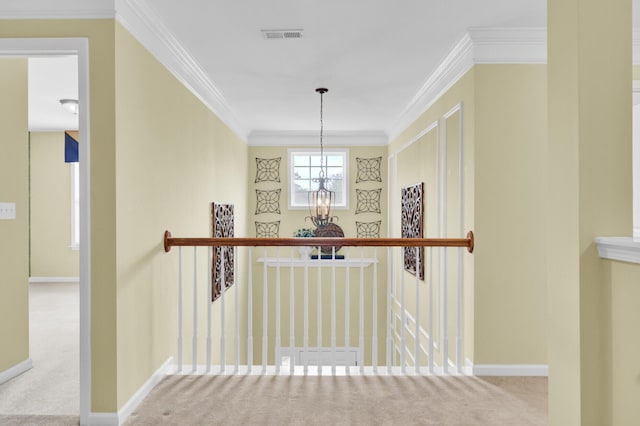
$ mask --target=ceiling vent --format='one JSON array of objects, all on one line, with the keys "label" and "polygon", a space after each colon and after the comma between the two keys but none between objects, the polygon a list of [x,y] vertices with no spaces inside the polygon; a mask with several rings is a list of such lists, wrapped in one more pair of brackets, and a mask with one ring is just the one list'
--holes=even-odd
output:
[{"label": "ceiling vent", "polygon": [[288,29],[286,30],[261,30],[264,39],[268,40],[287,39],[298,39],[302,38],[303,30],[301,29]]}]

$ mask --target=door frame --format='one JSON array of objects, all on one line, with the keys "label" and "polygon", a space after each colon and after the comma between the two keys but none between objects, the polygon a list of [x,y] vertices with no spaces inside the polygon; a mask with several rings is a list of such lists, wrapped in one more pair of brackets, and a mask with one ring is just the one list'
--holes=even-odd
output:
[{"label": "door frame", "polygon": [[77,55],[78,61],[79,138],[80,208],[80,281],[79,290],[80,368],[80,424],[87,424],[91,408],[91,283],[90,186],[90,117],[89,74],[89,44],[87,38],[0,38],[0,57],[15,57],[73,55]]}]

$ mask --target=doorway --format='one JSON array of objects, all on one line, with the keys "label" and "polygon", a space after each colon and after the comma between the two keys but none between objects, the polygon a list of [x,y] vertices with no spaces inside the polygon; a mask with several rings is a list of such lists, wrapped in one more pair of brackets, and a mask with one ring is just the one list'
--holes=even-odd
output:
[{"label": "doorway", "polygon": [[25,39],[0,39],[0,57],[43,57],[77,55],[79,116],[78,130],[79,134],[79,235],[79,271],[78,301],[79,311],[79,411],[81,424],[87,424],[90,412],[91,390],[91,365],[90,330],[91,308],[90,304],[91,284],[90,255],[90,211],[89,194],[90,183],[89,92],[88,51],[88,40],[83,38],[33,38]]}]

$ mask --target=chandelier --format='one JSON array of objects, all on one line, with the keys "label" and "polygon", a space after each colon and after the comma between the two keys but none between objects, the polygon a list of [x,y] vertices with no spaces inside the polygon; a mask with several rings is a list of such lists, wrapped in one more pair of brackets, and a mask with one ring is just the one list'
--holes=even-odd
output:
[{"label": "chandelier", "polygon": [[326,225],[331,222],[333,218],[331,215],[335,202],[335,192],[327,189],[325,184],[328,179],[325,173],[324,153],[323,148],[323,95],[329,90],[325,88],[318,88],[314,90],[320,94],[320,170],[318,178],[313,180],[318,182],[318,190],[308,192],[308,202],[311,222],[317,227],[321,227]]}]

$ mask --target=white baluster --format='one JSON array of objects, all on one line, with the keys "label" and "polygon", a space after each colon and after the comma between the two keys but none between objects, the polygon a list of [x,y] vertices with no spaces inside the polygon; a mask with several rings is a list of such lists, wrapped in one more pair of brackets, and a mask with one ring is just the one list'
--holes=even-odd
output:
[{"label": "white baluster", "polygon": [[208,267],[207,276],[207,327],[206,350],[206,366],[205,373],[210,373],[211,369],[211,346],[212,342],[211,335],[211,327],[212,293],[212,247],[207,247],[207,263]]},{"label": "white baluster", "polygon": [[332,375],[336,375],[336,305],[336,268],[335,251],[335,247],[332,247],[332,266],[331,273],[332,271],[331,288],[331,365]]},{"label": "white baluster", "polygon": [[[378,374],[378,335],[377,337],[378,329],[378,301],[377,290],[378,286],[377,277],[378,264],[376,261],[373,265],[373,298],[372,308],[373,312],[372,337],[372,358],[373,370],[374,374]],[[374,259],[377,259],[377,247],[374,250]]]},{"label": "white baluster", "polygon": [[[346,255],[347,259],[347,265],[345,269],[345,273],[346,277],[345,282],[345,341],[344,343],[346,351],[350,351],[351,344],[350,343],[350,271],[351,251],[351,247],[349,247]],[[347,364],[345,368],[346,373],[349,374],[351,365]]]},{"label": "white baluster", "polygon": [[178,266],[178,339],[177,343],[178,347],[177,358],[177,366],[178,364],[177,372],[183,372],[183,346],[182,342],[183,338],[183,317],[182,294],[182,248],[180,245],[178,248],[179,265]]},{"label": "white baluster", "polygon": [[420,374],[420,282],[421,260],[419,256],[421,248],[419,247],[415,247],[416,269],[416,278],[415,283],[416,287],[415,292],[415,328],[414,351],[414,360],[415,374]]},{"label": "white baluster", "polygon": [[316,339],[317,347],[317,360],[316,364],[318,369],[318,375],[322,375],[322,363],[321,354],[323,342],[322,335],[322,288],[321,259],[322,258],[321,247],[318,247],[317,275],[317,341]]},{"label": "white baluster", "polygon": [[197,367],[197,248],[198,247],[194,246],[194,268],[193,303],[193,327],[192,350],[192,369],[195,374]]},{"label": "white baluster", "polygon": [[235,245],[233,249],[234,257],[234,279],[235,289],[234,293],[235,305],[235,336],[234,340],[235,352],[235,365],[234,374],[238,374],[239,370],[240,347],[239,343],[240,337],[239,308],[239,290],[240,292],[238,281],[238,250]]},{"label": "white baluster", "polygon": [[[295,337],[295,333],[294,298],[295,295],[294,290],[294,267],[292,262],[290,269],[290,294],[289,301],[290,299],[289,313],[290,331],[289,346],[289,350],[290,374],[293,375],[294,373],[294,369]],[[293,248],[290,248],[290,256],[292,260],[294,256]]]},{"label": "white baluster", "polygon": [[276,374],[280,374],[281,358],[281,353],[280,349],[281,343],[281,334],[280,325],[281,308],[280,304],[281,290],[281,286],[280,253],[280,247],[278,247],[276,254],[277,259],[276,272],[276,331],[275,350],[275,354]]},{"label": "white baluster", "polygon": [[[268,289],[267,266],[267,262],[265,261],[263,264],[263,315],[262,322],[263,326],[262,339],[262,375],[266,375],[267,364],[268,346]],[[267,255],[265,246],[263,249],[263,257],[266,259]]]},{"label": "white baluster", "polygon": [[462,355],[462,344],[463,322],[463,271],[462,264],[463,248],[458,248],[458,283],[457,306],[457,325],[456,348],[456,359],[457,373],[461,375],[463,366]]},{"label": "white baluster", "polygon": [[[407,322],[405,303],[405,276],[404,269],[400,271],[401,279],[401,332],[401,349],[400,347],[401,368],[402,374],[406,375],[406,343],[405,330]],[[403,255],[405,250],[409,250],[409,248],[403,249]],[[404,259],[402,259],[402,263],[404,266]]]},{"label": "white baluster", "polygon": [[448,304],[447,277],[448,273],[447,262],[447,251],[442,247],[443,269],[442,302],[442,332],[443,336],[442,341],[442,352],[443,374],[448,374],[449,363],[448,362]]},{"label": "white baluster", "polygon": [[303,304],[304,312],[304,336],[303,340],[304,346],[304,354],[305,358],[304,363],[304,375],[306,376],[308,373],[308,362],[309,340],[309,320],[308,316],[309,300],[308,290],[309,282],[309,276],[308,272],[309,266],[309,261],[308,257],[305,257],[304,270],[304,300]]},{"label": "white baluster", "polygon": [[392,316],[391,305],[391,286],[393,266],[392,263],[392,247],[387,247],[387,282],[386,291],[387,295],[386,318],[386,360],[387,374],[391,375],[391,360],[393,343],[391,335],[391,329],[392,325],[391,320]]},{"label": "white baluster", "polygon": [[434,331],[433,320],[434,316],[433,283],[433,254],[434,250],[430,248],[429,251],[429,319],[429,344],[428,351],[429,373],[434,375]]},{"label": "white baluster", "polygon": [[225,307],[226,279],[225,256],[225,247],[220,247],[221,266],[220,273],[221,292],[220,297],[220,330],[220,374],[223,375],[226,373],[226,356],[225,358],[226,351],[225,342],[226,338],[225,329]]},{"label": "white baluster", "polygon": [[247,314],[248,315],[247,322],[247,366],[248,364],[247,374],[251,374],[253,365],[253,334],[252,319],[253,305],[252,301],[253,297],[253,275],[252,271],[253,267],[253,247],[249,247],[248,262],[249,267],[248,270],[248,283]]},{"label": "white baluster", "polygon": [[359,319],[359,337],[360,359],[359,361],[360,365],[360,375],[364,374],[364,353],[365,347],[364,340],[365,342],[364,333],[364,268],[362,260],[364,256],[362,246],[360,249],[360,282]]}]

